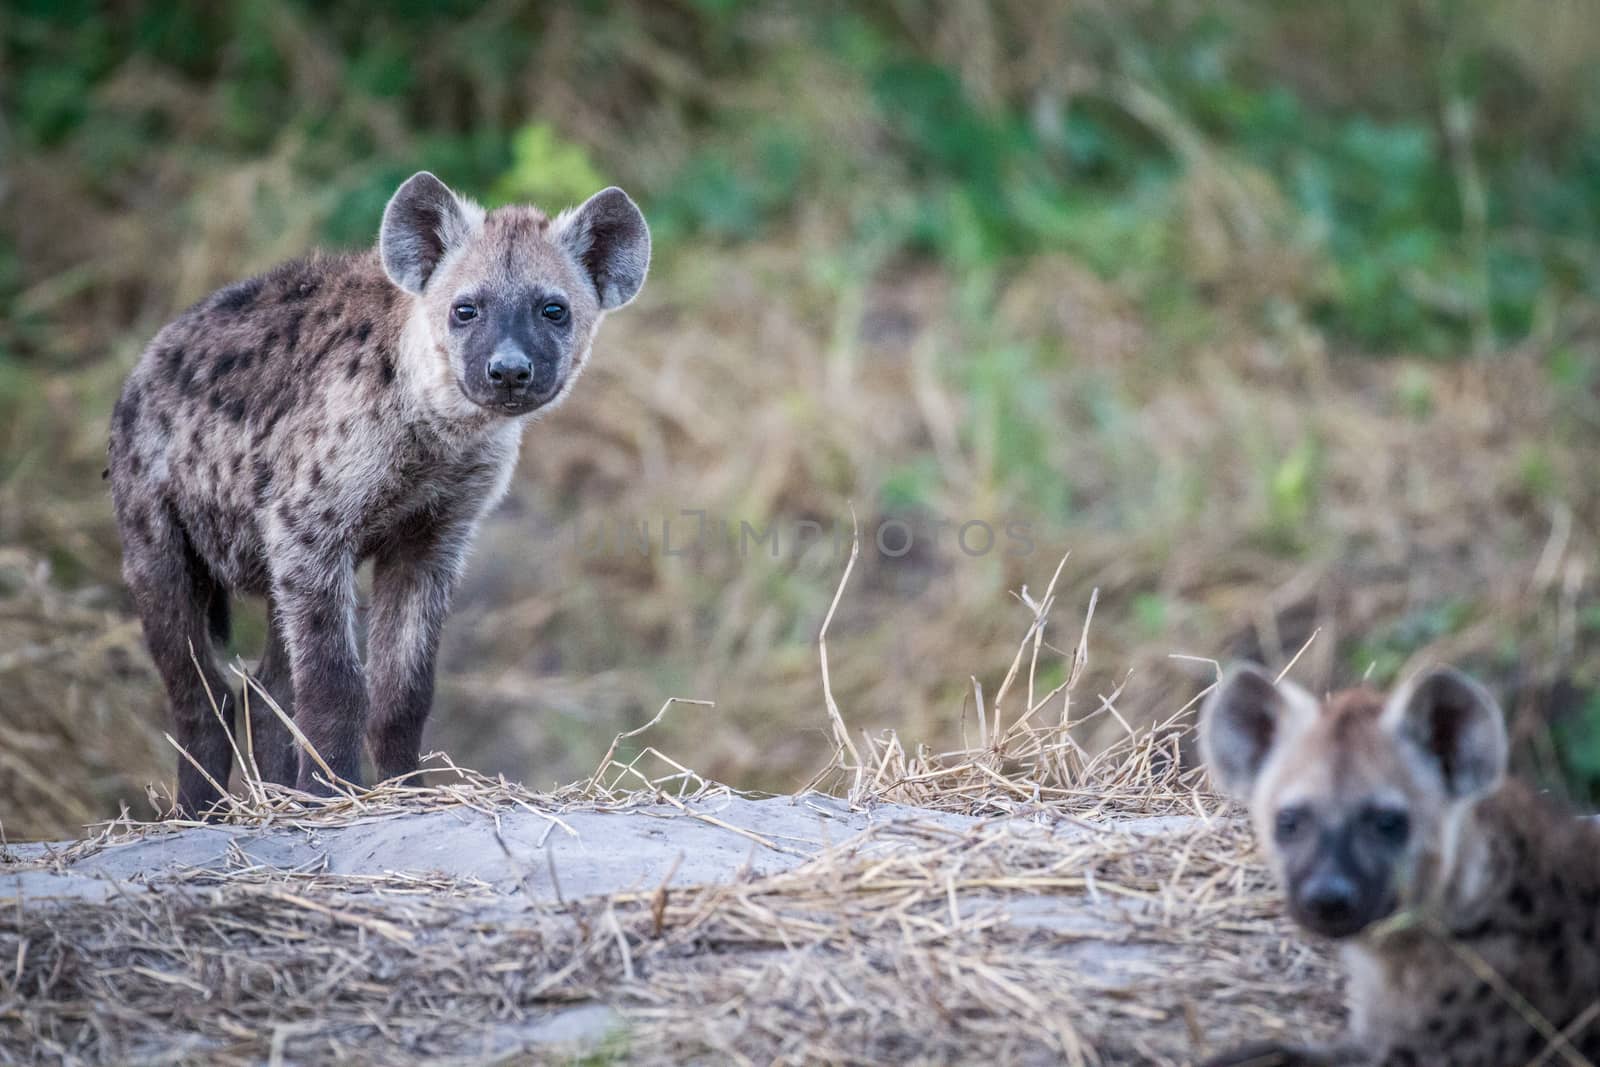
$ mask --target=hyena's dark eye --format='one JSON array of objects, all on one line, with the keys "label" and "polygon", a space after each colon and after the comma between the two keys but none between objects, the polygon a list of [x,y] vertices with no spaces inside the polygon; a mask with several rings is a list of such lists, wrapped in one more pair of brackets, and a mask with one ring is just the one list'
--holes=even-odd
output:
[{"label": "hyena's dark eye", "polygon": [[557,302],[548,302],[542,306],[540,313],[544,318],[554,323],[560,323],[566,319],[568,312],[566,306]]},{"label": "hyena's dark eye", "polygon": [[1297,806],[1282,809],[1277,813],[1274,823],[1274,835],[1278,841],[1289,841],[1299,836],[1310,824],[1310,818],[1305,808]]},{"label": "hyena's dark eye", "polygon": [[472,321],[478,316],[478,309],[474,304],[463,302],[455,305],[452,309],[452,315],[453,321],[459,324],[464,324]]},{"label": "hyena's dark eye", "polygon": [[1379,808],[1365,813],[1365,822],[1372,832],[1388,843],[1396,845],[1403,844],[1408,837],[1410,829],[1409,818],[1406,812],[1397,809]]}]

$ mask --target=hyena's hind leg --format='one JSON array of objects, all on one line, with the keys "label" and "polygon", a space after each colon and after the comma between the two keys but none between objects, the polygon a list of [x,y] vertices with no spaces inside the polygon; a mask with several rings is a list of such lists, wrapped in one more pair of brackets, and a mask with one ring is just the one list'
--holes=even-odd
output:
[{"label": "hyena's hind leg", "polygon": [[[259,692],[250,692],[249,697],[249,722],[253,759],[263,780],[293,787],[298,771],[298,749],[287,727]],[[292,717],[294,700],[290,658],[277,605],[269,599],[269,628],[267,646],[255,673],[255,680],[284,714]]]},{"label": "hyena's hind leg", "polygon": [[135,506],[135,536],[124,535],[124,574],[142,620],[146,642],[168,694],[176,739],[191,758],[178,757],[178,812],[191,817],[201,815],[222,798],[217,786],[226,789],[232,764],[232,731],[237,700],[217,662],[212,641],[227,639],[229,622],[226,592],[195,553],[176,517],[159,506]]}]

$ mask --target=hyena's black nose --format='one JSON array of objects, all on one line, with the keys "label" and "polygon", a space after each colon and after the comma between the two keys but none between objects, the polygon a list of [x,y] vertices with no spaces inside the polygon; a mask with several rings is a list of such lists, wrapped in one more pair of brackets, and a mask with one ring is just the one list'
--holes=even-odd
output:
[{"label": "hyena's black nose", "polygon": [[1315,877],[1304,889],[1302,895],[1302,906],[1307,916],[1317,923],[1329,927],[1339,927],[1351,921],[1355,916],[1357,905],[1356,887],[1349,879],[1338,876]]},{"label": "hyena's black nose", "polygon": [[532,378],[532,361],[527,355],[520,352],[496,352],[489,362],[488,374],[491,381],[498,386],[525,387]]}]

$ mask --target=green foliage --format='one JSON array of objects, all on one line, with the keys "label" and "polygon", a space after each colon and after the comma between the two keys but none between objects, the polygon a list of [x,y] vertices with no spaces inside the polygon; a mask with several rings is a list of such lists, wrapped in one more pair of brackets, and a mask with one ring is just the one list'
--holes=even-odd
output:
[{"label": "green foliage", "polygon": [[1460,630],[1473,617],[1474,605],[1463,600],[1451,599],[1427,606],[1412,612],[1392,625],[1368,635],[1356,645],[1350,659],[1349,668],[1355,676],[1368,678],[1374,685],[1387,686],[1399,681],[1399,673],[1410,656],[1420,648]]},{"label": "green foliage", "polygon": [[554,211],[578,204],[608,183],[596,168],[585,148],[565,140],[549,123],[539,122],[522,127],[511,139],[512,162],[509,169],[498,179],[493,188],[492,198],[496,203],[519,202],[534,202]]},{"label": "green foliage", "polygon": [[[851,202],[864,236],[974,269],[1046,248],[1072,252],[1110,277],[1133,279],[1149,299],[1180,284],[1178,207],[1200,143],[1212,159],[1249,164],[1270,180],[1330,269],[1297,295],[1324,329],[1374,351],[1409,349],[1448,355],[1525,336],[1541,308],[1570,292],[1600,293],[1600,116],[1593,107],[1558,115],[1562,136],[1547,139],[1534,124],[1486,123],[1525,101],[1540,72],[1515,70],[1480,14],[1494,5],[1466,4],[1435,45],[1420,37],[1407,52],[1386,48],[1400,16],[1339,5],[1315,17],[1302,4],[1231,6],[1193,17],[1157,5],[1130,15],[1033,8],[998,18],[1001,36],[1056,34],[1098,81],[1068,96],[1051,81],[995,87],[980,100],[951,51],[928,48],[936,33],[906,34],[905,14],[822,5],[797,20],[798,40],[765,32],[772,6],[704,0],[662,22],[654,11],[621,1],[588,4],[578,28],[576,78],[612,74],[592,91],[617,102],[630,85],[657,85],[628,105],[641,120],[649,91],[686,136],[673,164],[634,167],[626,139],[576,140],[558,110],[482,119],[462,106],[514,86],[559,7],[541,4],[486,14],[469,5],[243,2],[230,5],[130,4],[108,11],[77,4],[17,3],[3,30],[20,148],[80,147],[96,180],[111,188],[171,133],[157,114],[124,114],[103,104],[104,86],[135,63],[207,90],[216,121],[211,152],[259,154],[291,135],[304,143],[303,165],[340,177],[330,236],[345,241],[370,232],[380,182],[421,161],[495,200],[530,198],[556,207],[579,200],[613,173],[642,196],[667,241],[702,234],[730,241],[757,236],[818,195]],[[1287,78],[1274,44],[1310,18],[1359,71],[1364,48],[1392,65],[1335,97],[1308,79]],[[325,107],[301,104],[294,41],[313,33],[340,81]],[[360,113],[378,100],[417,133],[417,146],[377,151]],[[844,108],[871,116],[877,135],[841,142],[826,117]],[[685,51],[640,64],[636,38],[649,28]],[[1152,93],[1171,114],[1162,122],[1130,103],[1124,84]],[[796,106],[749,106],[750,92],[766,84]],[[816,81],[848,87],[836,100],[807,97]]]}]

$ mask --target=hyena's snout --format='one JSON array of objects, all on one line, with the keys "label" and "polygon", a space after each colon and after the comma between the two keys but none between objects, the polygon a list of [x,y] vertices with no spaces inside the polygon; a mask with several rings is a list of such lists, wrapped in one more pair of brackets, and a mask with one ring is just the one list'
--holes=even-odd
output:
[{"label": "hyena's snout", "polygon": [[505,409],[524,410],[547,403],[561,390],[567,374],[568,362],[563,353],[549,346],[525,345],[509,337],[500,342],[481,366],[481,388],[490,404]]},{"label": "hyena's snout", "polygon": [[487,367],[487,374],[492,386],[508,395],[529,389],[534,377],[534,361],[518,345],[502,344],[491,357]]}]

